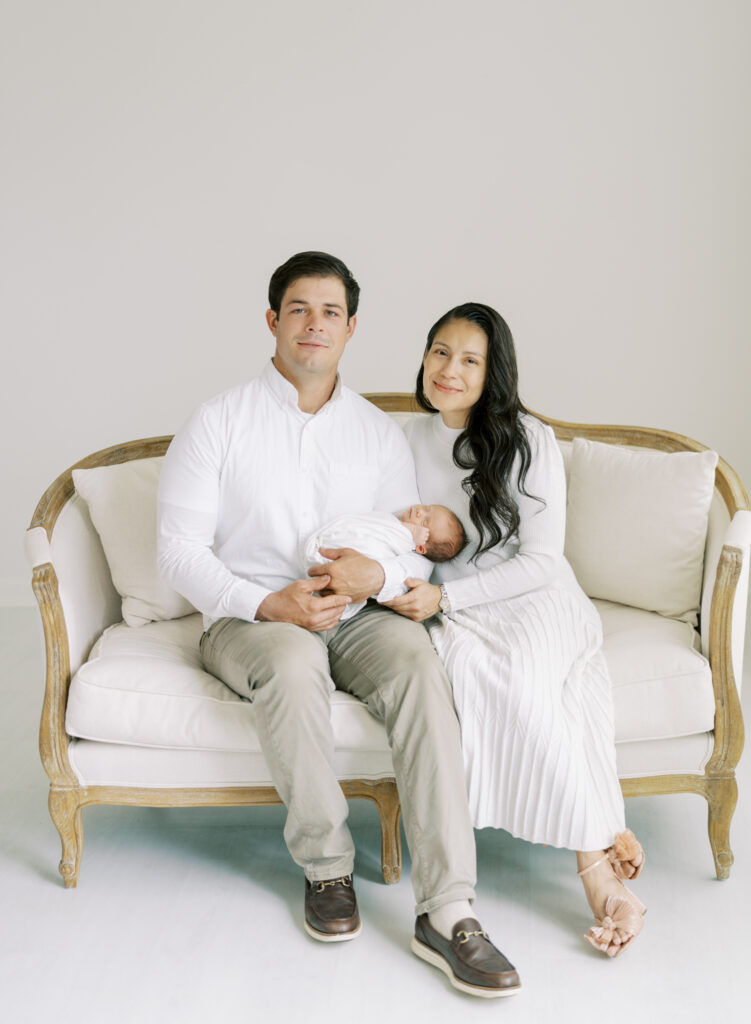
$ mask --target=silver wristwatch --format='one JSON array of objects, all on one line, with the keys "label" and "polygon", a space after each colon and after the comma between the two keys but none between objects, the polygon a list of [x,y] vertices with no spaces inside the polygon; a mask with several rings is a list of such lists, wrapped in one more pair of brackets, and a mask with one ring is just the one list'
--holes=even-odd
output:
[{"label": "silver wristwatch", "polygon": [[441,596],[439,604],[440,612],[448,614],[451,610],[450,602],[446,588],[444,584],[440,584],[440,589]]}]

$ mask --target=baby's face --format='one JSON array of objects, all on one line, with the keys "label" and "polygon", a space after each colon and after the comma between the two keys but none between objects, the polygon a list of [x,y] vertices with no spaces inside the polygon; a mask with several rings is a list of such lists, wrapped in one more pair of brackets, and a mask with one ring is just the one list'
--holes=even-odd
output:
[{"label": "baby's face", "polygon": [[426,526],[429,530],[431,513],[435,506],[417,504],[411,507],[405,511],[401,518],[402,523],[407,523],[411,522]]},{"label": "baby's face", "polygon": [[415,538],[416,550],[421,553],[425,553],[427,543],[430,536],[435,540],[441,539],[449,531],[448,518],[450,514],[443,506],[429,505],[415,505],[407,509],[400,520],[409,527]]}]

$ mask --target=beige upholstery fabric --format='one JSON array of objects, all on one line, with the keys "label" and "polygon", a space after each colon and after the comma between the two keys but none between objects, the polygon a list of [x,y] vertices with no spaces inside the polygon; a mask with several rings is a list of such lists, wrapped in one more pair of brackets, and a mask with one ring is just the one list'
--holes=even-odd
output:
[{"label": "beige upholstery fabric", "polygon": [[[255,752],[180,750],[123,745],[72,739],[68,749],[71,765],[81,784],[87,786],[132,786],[157,789],[165,787],[191,788],[271,785],[270,775],[262,754]],[[680,773],[701,774],[712,751],[713,737],[710,732],[666,741],[643,741],[615,745],[619,778]],[[386,749],[382,751],[337,750],[333,761],[338,779],[380,779],[394,776],[390,752]]]},{"label": "beige upholstery fabric", "polygon": [[567,523],[565,552],[583,589],[591,597],[622,603],[697,624],[700,601],[704,550],[717,456],[713,453],[637,451],[577,438],[573,443],[570,461]]},{"label": "beige upholstery fabric", "polygon": [[86,501],[92,521],[100,537],[115,587],[122,598],[122,618],[131,626],[139,626],[154,620],[172,619],[192,613],[196,610],[160,577],[156,562],[156,502],[158,482],[162,458],[152,458],[132,461],[112,466],[73,470],[73,478],[77,493]]},{"label": "beige upholstery fabric", "polygon": [[[109,628],[95,646],[89,660],[72,679],[65,726],[70,735],[107,742],[170,748],[261,752],[254,725],[252,705],[202,669],[198,646],[203,627],[200,614],[175,620],[149,624],[135,630],[121,623]],[[389,750],[384,731],[359,700],[337,690],[332,697],[332,719],[337,749]]]},{"label": "beige upholstery fabric", "polygon": [[596,600],[595,605],[603,623],[604,641],[603,649],[611,676],[617,742],[643,741],[696,734],[713,729],[715,708],[710,665],[698,649],[699,635],[688,623],[665,618],[656,613]]},{"label": "beige upholstery fabric", "polygon": [[[168,622],[152,623],[135,630],[121,623],[107,630],[71,683],[65,727],[71,735],[101,742],[186,750],[260,752],[251,705],[202,669],[198,649],[202,626],[199,614]],[[605,637],[604,651],[612,675],[617,741],[639,741],[701,733],[713,728],[714,707],[710,671],[705,658],[695,649],[696,633],[689,625],[636,609],[596,601],[602,618]],[[338,691],[332,697],[332,720],[337,750],[360,750],[389,754],[384,731],[361,703]]]}]

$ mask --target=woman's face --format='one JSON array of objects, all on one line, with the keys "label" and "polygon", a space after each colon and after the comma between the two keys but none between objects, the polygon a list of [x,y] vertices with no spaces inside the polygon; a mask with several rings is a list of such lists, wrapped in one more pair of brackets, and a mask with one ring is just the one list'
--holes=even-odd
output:
[{"label": "woman's face", "polygon": [[437,333],[430,350],[425,354],[423,380],[425,395],[432,406],[439,411],[445,424],[450,427],[458,428],[465,427],[469,412],[481,396],[486,376],[488,343],[486,334],[479,326],[466,320],[453,320],[444,325]]}]

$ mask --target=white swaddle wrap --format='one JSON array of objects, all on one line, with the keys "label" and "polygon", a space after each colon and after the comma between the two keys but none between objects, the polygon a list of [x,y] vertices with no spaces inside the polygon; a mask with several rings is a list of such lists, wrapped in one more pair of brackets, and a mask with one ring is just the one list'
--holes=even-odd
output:
[{"label": "white swaddle wrap", "polygon": [[[380,511],[358,514],[346,514],[338,516],[310,535],[304,545],[303,560],[306,570],[312,566],[326,564],[329,560],[319,554],[319,548],[352,548],[364,555],[375,560],[380,560],[401,555],[415,549],[415,542],[411,531],[392,514]],[[364,607],[365,601],[347,606],[340,621],[350,618]]]}]

